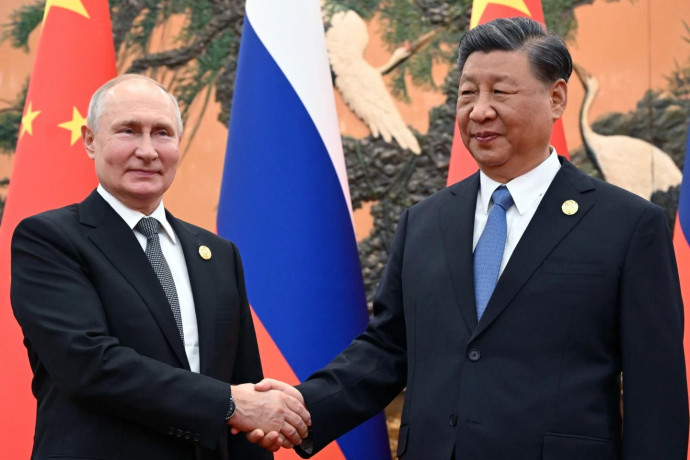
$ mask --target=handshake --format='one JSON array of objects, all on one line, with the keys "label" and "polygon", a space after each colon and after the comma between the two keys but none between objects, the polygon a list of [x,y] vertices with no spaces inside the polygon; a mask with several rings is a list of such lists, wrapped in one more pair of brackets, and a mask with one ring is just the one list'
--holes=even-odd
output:
[{"label": "handshake", "polygon": [[226,422],[231,428],[232,435],[244,432],[248,440],[272,452],[277,451],[280,447],[289,448],[302,443],[302,439],[308,437],[308,430],[311,423],[311,417],[305,406],[304,400],[300,392],[293,387],[283,382],[271,379],[265,379],[256,384],[248,383],[232,387],[232,394],[236,405],[235,414]]}]

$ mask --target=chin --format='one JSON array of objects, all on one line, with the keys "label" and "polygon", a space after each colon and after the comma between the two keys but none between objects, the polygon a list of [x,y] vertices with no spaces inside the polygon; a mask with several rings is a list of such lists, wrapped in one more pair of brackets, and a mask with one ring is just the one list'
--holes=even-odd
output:
[{"label": "chin", "polygon": [[158,189],[135,189],[127,191],[127,195],[137,202],[154,202],[158,200],[162,197],[163,193]]},{"label": "chin", "polygon": [[500,167],[506,164],[509,158],[499,153],[485,152],[480,152],[477,154],[472,153],[472,155],[479,166],[483,167],[492,168]]}]

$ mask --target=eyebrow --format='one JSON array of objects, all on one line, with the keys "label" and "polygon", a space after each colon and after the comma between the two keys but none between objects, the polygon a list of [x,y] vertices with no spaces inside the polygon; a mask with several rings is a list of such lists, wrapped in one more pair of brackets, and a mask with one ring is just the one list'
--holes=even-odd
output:
[{"label": "eyebrow", "polygon": [[[131,120],[127,119],[119,122],[114,126],[121,127],[127,126],[128,127],[133,127],[141,129],[142,125],[141,121],[135,120]],[[175,131],[173,125],[168,123],[158,122],[153,125],[153,130],[164,129],[173,132]]]},{"label": "eyebrow", "polygon": [[[516,84],[520,81],[512,75],[508,74],[502,75],[495,74],[490,76],[491,78],[491,83],[495,83],[499,82],[504,83],[509,83]],[[460,78],[460,82],[462,83],[464,82],[476,84],[478,79],[471,74],[467,75],[468,74],[463,74]]]}]

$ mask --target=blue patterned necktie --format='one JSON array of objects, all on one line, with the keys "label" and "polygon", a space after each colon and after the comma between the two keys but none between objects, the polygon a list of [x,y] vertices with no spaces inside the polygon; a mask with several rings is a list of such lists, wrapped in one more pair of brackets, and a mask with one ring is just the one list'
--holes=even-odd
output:
[{"label": "blue patterned necktie", "polygon": [[140,220],[134,228],[147,237],[147,242],[145,251],[146,255],[154,270],[162,286],[169,303],[181,338],[184,344],[184,336],[179,301],[174,281],[168,264],[164,256],[161,248],[158,229],[160,225],[158,220],[151,217],[147,217]]},{"label": "blue patterned necktie", "polygon": [[496,285],[503,256],[507,233],[506,212],[513,204],[513,199],[506,187],[502,185],[491,194],[494,205],[489,213],[486,225],[481,235],[474,252],[474,281],[477,315],[478,321],[483,314]]}]

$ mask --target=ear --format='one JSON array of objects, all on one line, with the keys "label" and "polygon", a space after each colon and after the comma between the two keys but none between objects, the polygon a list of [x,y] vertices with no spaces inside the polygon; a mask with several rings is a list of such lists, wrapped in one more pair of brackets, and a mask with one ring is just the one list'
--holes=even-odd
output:
[{"label": "ear", "polygon": [[93,160],[95,156],[94,140],[95,136],[93,132],[88,125],[82,125],[81,130],[81,135],[85,149],[89,158]]},{"label": "ear", "polygon": [[567,84],[564,79],[559,79],[550,87],[550,99],[552,116],[554,121],[562,117],[567,105]]}]

